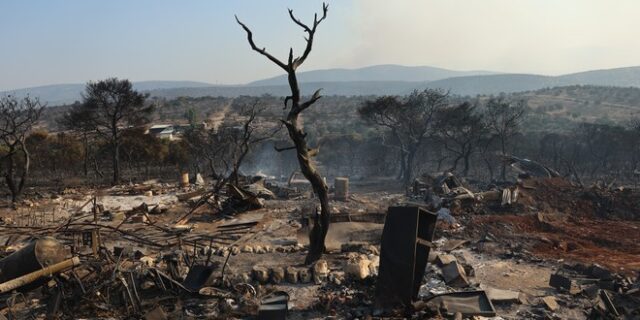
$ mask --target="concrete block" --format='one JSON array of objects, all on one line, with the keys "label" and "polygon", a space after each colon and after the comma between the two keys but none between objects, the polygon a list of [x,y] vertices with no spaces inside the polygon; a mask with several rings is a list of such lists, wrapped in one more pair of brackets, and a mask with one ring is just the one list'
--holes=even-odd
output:
[{"label": "concrete block", "polygon": [[510,290],[498,289],[494,288],[490,288],[485,290],[492,302],[497,303],[520,303],[520,292]]}]

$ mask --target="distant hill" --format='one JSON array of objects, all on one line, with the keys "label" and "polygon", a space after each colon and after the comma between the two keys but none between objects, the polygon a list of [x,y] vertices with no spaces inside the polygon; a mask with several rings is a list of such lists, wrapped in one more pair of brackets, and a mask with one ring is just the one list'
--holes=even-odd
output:
[{"label": "distant hill", "polygon": [[524,74],[504,74],[458,77],[439,80],[428,83],[429,87],[445,89],[457,94],[464,95],[490,94],[520,92],[560,86],[584,85],[605,86],[632,87],[640,87],[640,67],[628,67],[624,68],[597,70],[589,71],[558,76],[548,76]]},{"label": "distant hill", "polygon": [[500,74],[496,75],[473,76],[449,78],[430,82],[425,85],[431,88],[438,88],[446,90],[459,95],[495,94],[534,90],[549,87],[556,86],[557,81],[553,77],[527,74]]},{"label": "distant hill", "polygon": [[[304,82],[300,83],[300,88],[303,95],[310,95],[320,88],[323,95],[357,96],[374,95],[396,95],[409,93],[414,89],[425,88],[428,82],[379,81],[335,81],[331,82]],[[171,99],[179,97],[201,97],[210,96],[214,97],[219,96],[226,97],[271,95],[278,96],[285,96],[290,94],[290,89],[288,85],[266,85],[254,86],[245,85],[241,86],[220,86],[193,88],[178,88],[153,90],[149,92],[153,96]]]},{"label": "distant hill", "polygon": [[[323,95],[404,95],[415,89],[436,88],[447,90],[454,94],[467,95],[511,93],[563,86],[585,85],[631,87],[640,87],[640,67],[632,67],[590,71],[557,76],[550,76],[527,74],[491,74],[460,76],[428,81],[397,81],[398,76],[391,72],[388,80],[381,81],[374,80],[384,76],[380,73],[384,66],[380,68],[367,68],[351,70],[339,69],[313,71],[302,73],[299,79],[302,88],[303,94],[311,94],[318,88],[323,88]],[[241,86],[224,86],[154,90],[150,94],[162,97],[171,98],[182,96],[200,97],[205,96],[222,96],[229,97],[241,95],[259,95],[268,94],[281,96],[289,94],[289,89],[281,76],[254,82],[250,84]],[[369,72],[372,78],[368,81],[356,81],[348,80],[361,77]],[[310,79],[324,79],[330,75],[337,77],[330,81],[306,81]],[[404,67],[409,69],[416,68],[425,71],[430,67]],[[421,73],[416,71],[412,77],[416,77]],[[396,70],[395,65],[392,69]]]},{"label": "distant hill", "polygon": [[570,74],[557,77],[561,85],[571,85],[575,84],[607,86],[630,87],[640,87],[640,66],[635,67],[630,67],[610,69],[595,70]]},{"label": "distant hill", "polygon": [[[357,69],[334,69],[300,72],[299,79],[303,94],[307,95],[322,87],[324,95],[404,95],[415,89],[438,88],[447,90],[454,94],[471,96],[530,91],[553,87],[583,85],[629,87],[640,87],[640,67],[631,67],[589,71],[558,76],[550,76],[527,74],[500,74],[483,71],[455,71],[431,67],[408,67],[393,65],[380,65]],[[232,97],[243,95],[258,96],[266,94],[280,96],[289,95],[289,88],[283,76],[255,81],[246,85],[212,86],[206,83],[183,81],[147,81],[134,83],[136,89],[148,92],[153,96],[162,97],[170,99],[182,96],[191,97],[213,96]],[[49,103],[49,105],[68,104],[80,99],[80,94],[84,89],[84,84],[69,84],[48,86],[14,90],[13,94],[22,95],[29,94]]]},{"label": "distant hill", "polygon": [[[302,83],[307,82],[365,82],[382,81],[405,82],[422,82],[433,81],[447,78],[467,76],[496,74],[495,72],[483,71],[457,71],[427,66],[376,65],[372,66],[354,69],[330,69],[301,72],[297,75],[298,81]],[[249,83],[248,86],[283,85],[287,85],[287,78],[284,74],[279,76],[256,81]]]},{"label": "distant hill", "polygon": [[536,112],[570,119],[580,122],[605,122],[624,123],[634,119],[640,118],[640,88],[633,87],[596,86],[588,85],[567,86],[548,88],[532,91],[520,92],[511,94],[513,98],[526,100],[529,106]]},{"label": "distant hill", "polygon": [[[0,95],[14,95],[20,97],[28,95],[32,97],[39,97],[42,102],[45,102],[49,105],[54,105],[69,104],[81,99],[81,94],[85,88],[85,84],[58,84],[27,88],[0,92]],[[133,85],[136,90],[147,91],[159,89],[188,87],[192,88],[203,87],[210,87],[211,84],[201,82],[187,81],[142,81],[140,82],[134,82]]]}]

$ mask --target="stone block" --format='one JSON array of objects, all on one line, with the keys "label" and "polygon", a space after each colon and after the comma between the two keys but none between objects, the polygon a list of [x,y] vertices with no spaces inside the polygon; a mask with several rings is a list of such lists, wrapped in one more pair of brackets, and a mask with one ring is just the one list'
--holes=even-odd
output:
[{"label": "stone block", "polygon": [[460,265],[456,260],[442,267],[442,271],[445,282],[450,286],[455,287],[461,287],[459,288],[470,286],[467,278],[466,273],[462,265]]},{"label": "stone block", "polygon": [[344,268],[346,274],[355,279],[360,280],[367,278],[370,274],[369,266],[371,262],[364,256],[359,256],[348,260]]},{"label": "stone block", "polygon": [[293,284],[297,284],[299,281],[299,271],[294,267],[287,267],[285,271],[285,278],[287,282]]},{"label": "stone block", "polygon": [[269,280],[269,270],[265,267],[258,266],[254,266],[252,269],[253,275],[254,280],[262,284],[266,284]]},{"label": "stone block", "polygon": [[275,284],[279,284],[283,282],[285,278],[285,269],[282,267],[273,267],[270,271],[271,279],[271,283]]}]

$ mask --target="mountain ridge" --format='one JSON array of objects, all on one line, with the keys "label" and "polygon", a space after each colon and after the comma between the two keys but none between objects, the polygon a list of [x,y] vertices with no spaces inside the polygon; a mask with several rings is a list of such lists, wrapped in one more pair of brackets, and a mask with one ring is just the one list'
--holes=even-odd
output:
[{"label": "mountain ridge", "polygon": [[[300,73],[299,82],[303,94],[308,95],[321,87],[323,95],[403,95],[417,89],[432,88],[447,90],[454,94],[467,95],[511,93],[563,86],[586,85],[625,87],[640,87],[640,66],[593,70],[553,76],[519,73],[495,73],[488,71],[457,71],[427,66],[411,67],[395,65],[378,65],[355,69],[335,69],[313,70]],[[204,82],[182,81],[148,81],[134,82],[134,88],[148,93],[152,96],[169,99],[184,96],[194,97],[211,96],[233,97],[243,95],[261,96],[265,94],[284,96],[289,94],[289,87],[281,75],[251,82],[243,85],[212,85]],[[81,99],[81,93],[84,89],[85,84],[65,84],[29,88],[0,92],[0,95],[13,94],[20,96],[28,94],[52,105],[68,104]],[[428,78],[437,80],[414,80]],[[424,75],[428,71],[432,71],[431,75]],[[459,75],[444,78],[445,75]]]},{"label": "mountain ridge", "polygon": [[[14,95],[18,97],[23,97],[28,95],[32,97],[38,97],[41,101],[51,105],[64,104],[68,104],[81,99],[82,92],[84,92],[86,84],[74,83],[68,83],[64,84],[54,84],[32,87],[8,90],[0,92],[0,96],[9,95]],[[133,86],[136,90],[145,91],[159,90],[173,88],[187,88],[210,87],[212,84],[194,81],[179,81],[157,80],[152,80],[148,81],[141,81],[133,82]]]},{"label": "mountain ridge", "polygon": [[[324,82],[333,81],[340,82],[363,81],[399,81],[416,82],[431,81],[460,76],[481,75],[497,74],[497,72],[485,71],[460,71],[428,66],[405,66],[393,64],[385,64],[381,65],[375,65],[358,68],[336,68],[312,70],[301,72],[297,75],[299,82]],[[250,86],[275,85],[287,84],[287,76],[284,74],[277,76],[250,82],[246,84]]]}]

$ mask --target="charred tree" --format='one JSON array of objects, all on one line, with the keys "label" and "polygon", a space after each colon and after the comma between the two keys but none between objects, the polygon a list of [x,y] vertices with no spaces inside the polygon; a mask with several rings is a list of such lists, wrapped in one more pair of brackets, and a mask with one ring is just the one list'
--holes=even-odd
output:
[{"label": "charred tree", "polygon": [[74,132],[79,135],[83,146],[83,173],[85,177],[88,177],[89,171],[89,165],[91,149],[90,142],[90,137],[94,131],[90,122],[91,116],[87,109],[83,108],[82,103],[77,102],[71,106],[70,111],[62,115],[57,121],[61,127]]},{"label": "charred tree", "polygon": [[259,107],[257,101],[249,106],[243,106],[238,115],[244,119],[240,122],[226,120],[216,128],[207,129],[203,127],[191,127],[185,134],[184,142],[193,156],[198,160],[205,162],[216,181],[212,193],[217,194],[223,186],[228,183],[239,186],[239,171],[246,157],[254,146],[272,137],[278,132],[279,128],[273,129],[260,127],[258,118],[265,108]]},{"label": "charred tree", "polygon": [[111,144],[111,153],[113,174],[112,181],[116,185],[120,179],[120,152],[122,141],[122,134],[127,126],[143,124],[149,121],[147,117],[153,112],[154,107],[145,103],[146,95],[135,91],[129,80],[120,80],[116,78],[111,78],[101,81],[88,83],[83,98],[83,103],[72,109],[68,118],[82,119],[82,125],[91,129]]},{"label": "charred tree", "polygon": [[[519,132],[521,124],[527,112],[527,107],[524,101],[511,102],[502,98],[491,98],[486,105],[486,111],[487,125],[489,130],[498,141],[502,157],[506,156],[513,137]],[[506,181],[506,165],[504,162],[501,167],[501,179]]]},{"label": "charred tree", "polygon": [[258,119],[264,108],[258,106],[258,100],[253,105],[241,108],[239,115],[244,118],[240,123],[235,120],[226,120],[217,127],[208,129],[204,127],[194,126],[187,130],[182,141],[188,153],[192,155],[192,159],[198,166],[201,161],[208,167],[214,182],[210,190],[204,194],[188,213],[181,217],[178,221],[185,221],[198,208],[206,204],[210,205],[217,213],[225,210],[220,202],[220,196],[224,187],[231,185],[239,187],[239,171],[245,159],[255,145],[273,137],[282,127],[278,126],[272,130],[260,125]]},{"label": "charred tree", "polygon": [[385,130],[391,135],[392,141],[388,145],[393,146],[399,151],[401,179],[405,186],[409,186],[414,175],[413,170],[415,166],[416,155],[429,136],[433,134],[436,123],[435,115],[449,104],[448,93],[440,90],[428,89],[422,91],[414,91],[407,97],[403,99],[395,96],[386,96],[365,102],[358,110],[359,115],[367,122]]},{"label": "charred tree", "polygon": [[300,114],[306,109],[312,106],[321,97],[319,88],[308,100],[302,101],[296,73],[297,68],[304,63],[311,52],[315,33],[318,25],[327,17],[328,5],[323,2],[322,15],[319,19],[317,13],[314,17],[313,25],[309,26],[296,18],[291,9],[288,10],[290,18],[307,33],[305,49],[301,56],[294,58],[293,48],[290,48],[288,59],[286,63],[267,52],[265,48],[260,48],[254,43],[252,31],[236,17],[236,21],[246,32],[248,41],[252,49],[267,58],[285,71],[288,77],[288,82],[292,93],[284,99],[285,110],[289,106],[289,111],[285,119],[280,120],[287,129],[290,138],[294,145],[302,174],[307,178],[320,202],[320,214],[314,214],[314,224],[309,235],[310,243],[309,251],[304,263],[308,264],[319,259],[325,251],[325,239],[330,225],[330,213],[328,193],[328,187],[313,163],[312,158],[316,153],[308,145],[305,133],[299,119]]},{"label": "charred tree", "polygon": [[13,203],[17,200],[23,190],[29,174],[31,159],[26,140],[29,133],[39,119],[44,107],[38,99],[34,99],[27,97],[23,99],[18,99],[12,96],[8,96],[0,99],[0,138],[5,149],[2,158],[5,180],[9,188]]},{"label": "charred tree", "polygon": [[446,151],[451,154],[453,158],[453,162],[448,171],[456,171],[458,164],[461,160],[463,164],[462,176],[468,176],[470,168],[470,158],[478,149],[481,141],[485,140],[488,130],[484,122],[483,114],[476,112],[476,105],[466,102],[447,108],[443,109],[438,113],[437,126],[437,135]]}]

